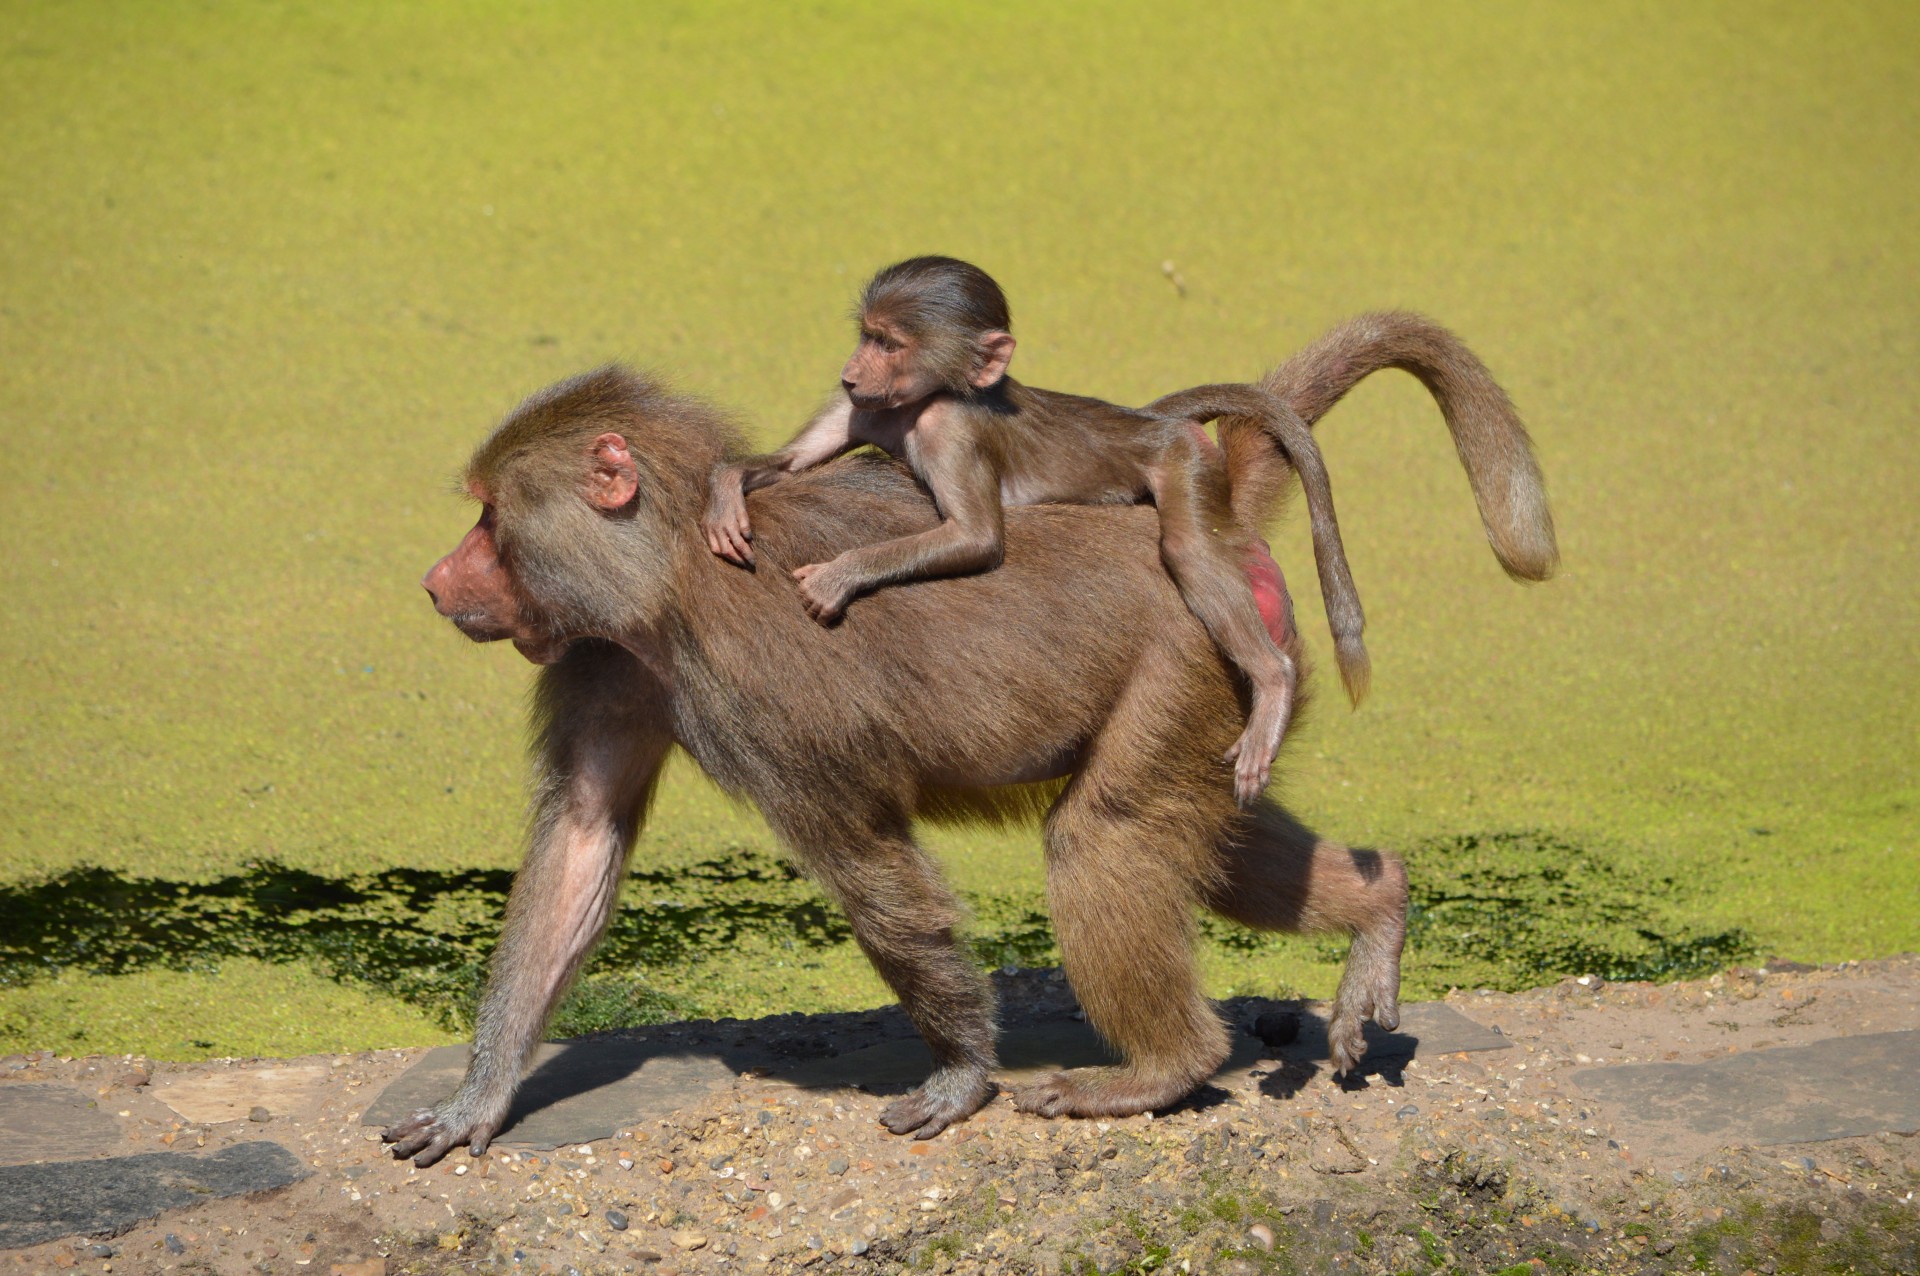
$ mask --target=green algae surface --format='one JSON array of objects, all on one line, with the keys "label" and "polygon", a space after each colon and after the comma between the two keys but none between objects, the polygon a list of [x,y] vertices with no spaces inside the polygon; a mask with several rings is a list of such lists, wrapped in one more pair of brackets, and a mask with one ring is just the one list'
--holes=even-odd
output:
[{"label": "green algae surface", "polygon": [[[1920,18],[1911,7],[1220,5],[1192,15],[1158,6],[77,5],[17,4],[0,43],[0,863],[0,1046],[227,1054],[399,1044],[455,1034],[520,835],[525,665],[506,647],[473,648],[434,616],[415,582],[470,517],[447,488],[471,443],[528,390],[611,357],[648,365],[734,408],[761,440],[787,432],[834,386],[853,288],[877,264],[926,250],[974,258],[1010,290],[1026,380],[1134,403],[1197,381],[1250,376],[1354,311],[1409,305],[1456,327],[1495,368],[1537,435],[1567,564],[1547,586],[1514,587],[1488,555],[1438,414],[1410,378],[1376,377],[1320,430],[1369,618],[1374,694],[1350,714],[1329,684],[1291,747],[1281,792],[1328,835],[1407,853],[1416,897],[1408,990],[1533,982],[1582,967],[1656,975],[1774,954],[1823,961],[1920,948],[1920,551],[1920,302]],[[564,1023],[874,1003],[886,995],[805,884],[779,874],[769,834],[680,760],[672,768],[621,913],[636,937],[604,956]],[[1036,833],[962,828],[929,834],[976,910],[974,943],[989,961],[1050,960]],[[1338,948],[1205,926],[1202,957],[1215,992],[1330,992]],[[1323,635],[1300,525],[1278,532],[1310,642]]]}]

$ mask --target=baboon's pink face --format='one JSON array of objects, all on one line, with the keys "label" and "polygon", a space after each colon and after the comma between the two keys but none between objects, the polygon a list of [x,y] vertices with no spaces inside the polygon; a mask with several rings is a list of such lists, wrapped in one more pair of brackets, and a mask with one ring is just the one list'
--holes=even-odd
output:
[{"label": "baboon's pink face", "polygon": [[482,493],[474,493],[482,502],[482,515],[454,549],[436,563],[421,580],[438,613],[450,620],[465,635],[478,643],[511,639],[524,657],[537,664],[552,663],[564,648],[541,633],[529,616],[506,563],[502,560],[495,536],[495,510]]},{"label": "baboon's pink face", "polygon": [[860,410],[875,411],[897,408],[920,402],[942,388],[940,380],[924,368],[917,342],[892,322],[869,315],[863,321],[859,345],[842,370],[842,385],[851,403]]}]

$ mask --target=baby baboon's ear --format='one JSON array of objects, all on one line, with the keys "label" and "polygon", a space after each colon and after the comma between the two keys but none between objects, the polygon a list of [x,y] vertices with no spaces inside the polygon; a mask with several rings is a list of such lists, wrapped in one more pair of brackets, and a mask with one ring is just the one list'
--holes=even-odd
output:
[{"label": "baby baboon's ear", "polygon": [[977,338],[975,366],[967,379],[975,389],[985,389],[997,383],[1006,375],[1016,344],[1015,338],[1006,331],[990,331]]}]

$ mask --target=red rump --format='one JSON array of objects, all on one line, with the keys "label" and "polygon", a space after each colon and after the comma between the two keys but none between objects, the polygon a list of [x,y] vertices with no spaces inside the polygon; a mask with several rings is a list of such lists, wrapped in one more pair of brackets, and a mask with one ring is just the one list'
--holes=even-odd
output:
[{"label": "red rump", "polygon": [[[1262,620],[1277,645],[1285,646],[1292,628],[1292,606],[1283,575],[1272,555],[1269,543],[1255,536],[1247,547],[1242,565],[1250,585]],[[1216,460],[1222,459],[1219,447],[1199,422],[1191,422],[1188,429],[1203,451]]]},{"label": "red rump", "polygon": [[1292,627],[1292,608],[1284,578],[1265,540],[1255,538],[1249,545],[1243,559],[1243,569],[1250,583],[1261,618],[1276,644],[1285,646]]}]

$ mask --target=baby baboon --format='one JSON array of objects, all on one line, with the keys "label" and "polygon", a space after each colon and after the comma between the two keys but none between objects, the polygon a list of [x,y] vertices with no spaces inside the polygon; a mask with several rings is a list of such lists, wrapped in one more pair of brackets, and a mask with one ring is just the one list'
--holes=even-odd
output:
[{"label": "baby baboon", "polygon": [[1310,432],[1283,400],[1250,385],[1208,385],[1168,397],[1143,410],[1021,385],[1006,373],[1015,347],[1004,293],[987,273],[953,258],[921,256],[881,270],[865,287],[859,311],[860,342],[842,372],[844,398],[824,409],[786,448],[718,471],[704,528],[712,551],[744,566],[754,558],[743,495],[868,443],[905,460],[931,493],[943,519],[939,526],[911,537],[853,548],[828,561],[794,568],[807,612],[823,623],[837,619],[854,596],[882,585],[990,569],[1002,561],[1005,507],[1045,503],[1128,504],[1150,501],[1160,511],[1160,555],[1187,604],[1250,684],[1252,704],[1246,729],[1230,750],[1238,802],[1247,807],[1265,787],[1292,709],[1297,672],[1280,633],[1263,622],[1255,590],[1278,579],[1254,530],[1235,521],[1224,459],[1196,423],[1231,415],[1263,424],[1303,479],[1342,678],[1357,702],[1367,680],[1361,608],[1345,560],[1325,469]]}]

